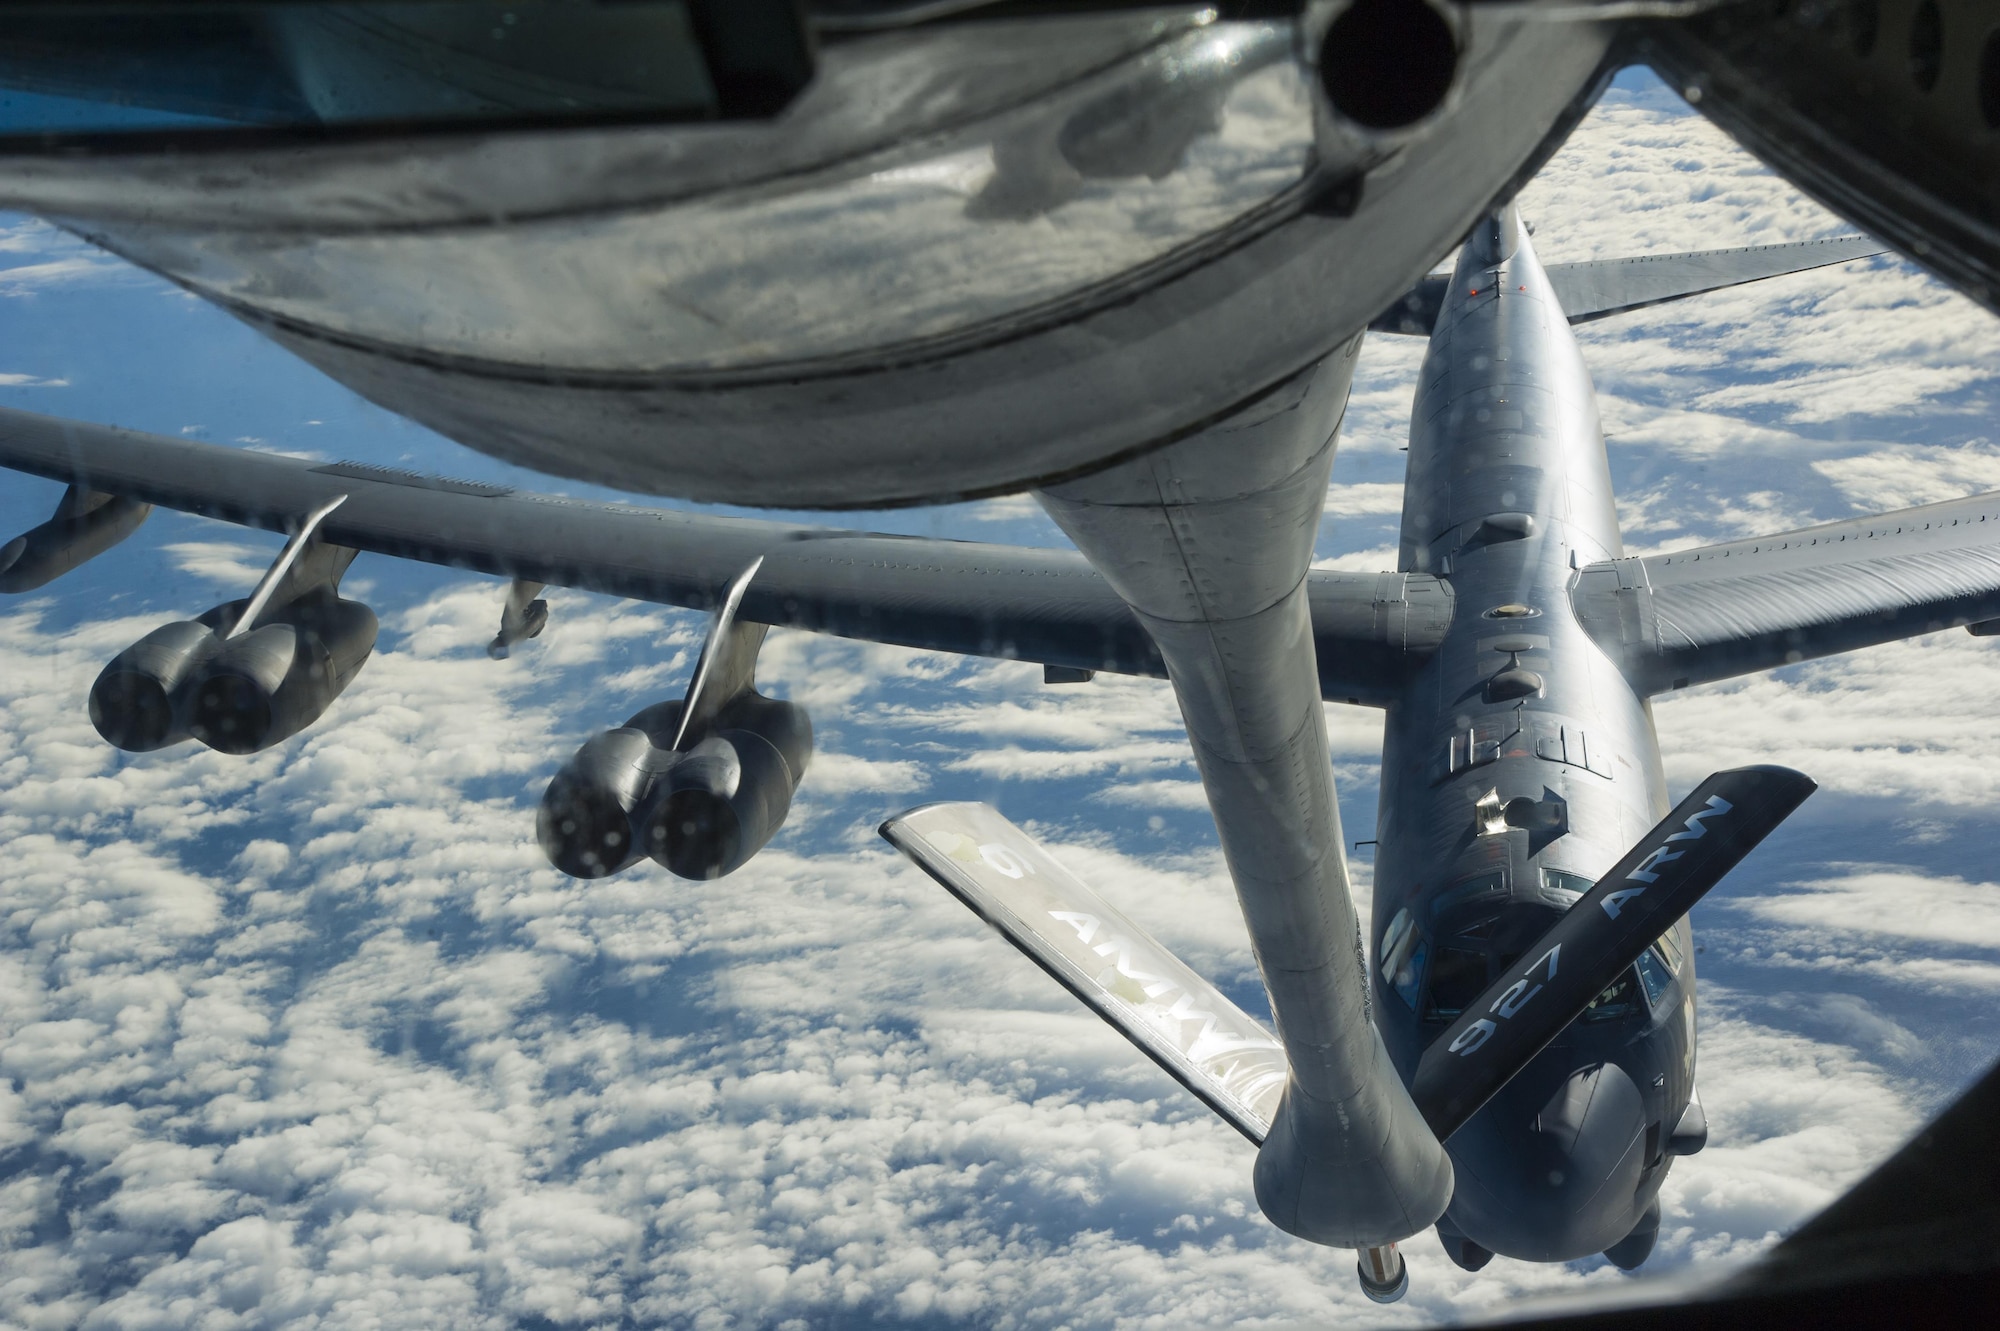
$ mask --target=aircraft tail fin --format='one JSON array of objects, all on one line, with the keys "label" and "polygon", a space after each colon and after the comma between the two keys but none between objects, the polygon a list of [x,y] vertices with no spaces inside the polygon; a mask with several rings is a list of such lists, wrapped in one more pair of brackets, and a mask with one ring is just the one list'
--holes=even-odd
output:
[{"label": "aircraft tail fin", "polygon": [[984,803],[940,803],[915,808],[882,824],[882,835],[1252,1142],[1263,1143],[1289,1075],[1285,1054],[1276,1037],[1053,858],[1027,834]]},{"label": "aircraft tail fin", "polygon": [[[1814,241],[1548,265],[1544,270],[1570,324],[1582,323],[1733,286],[1887,253],[1886,248],[1868,236],[1857,235]],[[1435,273],[1425,277],[1368,325],[1370,331],[1429,337],[1443,304],[1449,273]]]}]

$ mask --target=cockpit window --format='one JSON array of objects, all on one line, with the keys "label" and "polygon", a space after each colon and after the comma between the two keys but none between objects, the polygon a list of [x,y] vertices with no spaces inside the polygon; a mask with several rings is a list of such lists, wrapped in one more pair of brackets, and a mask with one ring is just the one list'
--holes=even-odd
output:
[{"label": "cockpit window", "polygon": [[1497,870],[1474,877],[1443,892],[1434,901],[1431,911],[1434,920],[1442,918],[1457,908],[1490,896],[1497,897],[1505,895],[1507,887],[1506,872]]},{"label": "cockpit window", "polygon": [[1681,971],[1684,959],[1684,952],[1677,929],[1669,929],[1653,946],[1671,971],[1677,974]]},{"label": "cockpit window", "polygon": [[1633,969],[1628,968],[1589,1005],[1581,1015],[1583,1021],[1604,1021],[1630,1016],[1638,1011],[1637,998],[1638,987]]},{"label": "cockpit window", "polygon": [[1408,909],[1398,911],[1383,936],[1380,951],[1380,967],[1382,975],[1405,1005],[1414,1008],[1428,946],[1415,927],[1413,918]]},{"label": "cockpit window", "polygon": [[1440,946],[1436,951],[1424,1013],[1425,1019],[1449,1019],[1458,1016],[1487,986],[1487,965],[1485,954],[1461,948]]},{"label": "cockpit window", "polygon": [[1639,955],[1637,969],[1649,1005],[1657,1007],[1670,986],[1673,976],[1656,946]]},{"label": "cockpit window", "polygon": [[1594,881],[1582,875],[1562,870],[1543,868],[1541,872],[1542,883],[1539,895],[1547,903],[1565,910],[1594,886]]},{"label": "cockpit window", "polygon": [[1407,958],[1391,979],[1391,986],[1404,1003],[1413,1010],[1416,1006],[1418,990],[1429,948],[1428,941],[1418,938]]},{"label": "cockpit window", "polygon": [[1401,963],[1410,945],[1414,941],[1412,916],[1406,908],[1397,912],[1381,939],[1378,953],[1380,970],[1385,978],[1391,976]]}]

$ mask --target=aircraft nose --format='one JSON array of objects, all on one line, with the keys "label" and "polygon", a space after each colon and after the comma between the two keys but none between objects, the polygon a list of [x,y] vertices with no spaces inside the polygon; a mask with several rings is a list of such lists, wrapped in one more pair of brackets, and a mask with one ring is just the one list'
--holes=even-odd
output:
[{"label": "aircraft nose", "polygon": [[1637,1191],[1644,1168],[1645,1102],[1633,1079],[1615,1063],[1606,1062],[1570,1072],[1549,1089],[1549,1080],[1518,1077],[1454,1137],[1451,1146],[1459,1182],[1449,1214],[1456,1228],[1481,1245],[1505,1256],[1538,1261],[1571,1260],[1603,1251],[1630,1232],[1637,1213]]}]

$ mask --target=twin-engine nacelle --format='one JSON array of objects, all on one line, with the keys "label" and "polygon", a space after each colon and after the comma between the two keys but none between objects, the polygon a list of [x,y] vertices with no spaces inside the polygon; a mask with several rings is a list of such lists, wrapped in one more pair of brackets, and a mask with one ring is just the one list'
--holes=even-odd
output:
[{"label": "twin-engine nacelle", "polygon": [[216,607],[195,620],[165,624],[114,658],[99,675],[89,695],[89,716],[100,734],[117,748],[149,753],[191,737],[222,753],[247,754],[275,745],[314,722],[357,674],[371,652],[377,636],[377,617],[367,605],[324,591],[304,596],[271,612],[263,624],[237,636],[226,636],[248,603],[242,599]]},{"label": "twin-engine nacelle", "polygon": [[733,872],[766,844],[782,825],[812,752],[811,723],[802,707],[747,691],[723,707],[699,739],[681,751],[671,747],[685,707],[679,700],[645,708],[621,727],[592,737],[550,782],[538,818],[538,839],[552,865],[573,877],[606,877],[647,856],[680,877],[707,881]]}]

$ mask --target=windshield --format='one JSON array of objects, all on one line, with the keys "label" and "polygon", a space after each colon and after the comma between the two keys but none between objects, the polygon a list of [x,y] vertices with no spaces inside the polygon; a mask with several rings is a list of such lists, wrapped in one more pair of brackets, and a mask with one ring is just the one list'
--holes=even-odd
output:
[{"label": "windshield", "polygon": [[[1501,911],[1467,913],[1459,903],[1490,890],[1490,879],[1479,879],[1466,887],[1441,894],[1438,913],[1448,922],[1449,932],[1441,932],[1434,948],[1402,911],[1392,926],[1395,943],[1384,956],[1383,969],[1394,990],[1408,1002],[1419,983],[1422,987],[1421,1017],[1428,1022],[1445,1023],[1459,1016],[1468,1005],[1521,959],[1527,943],[1540,936],[1556,918],[1551,912],[1536,906],[1520,906]],[[1656,945],[1590,1003],[1579,1019],[1600,1022],[1632,1017],[1646,1010],[1638,1000],[1643,991],[1647,1005],[1658,1005],[1671,982],[1671,972]]]}]

